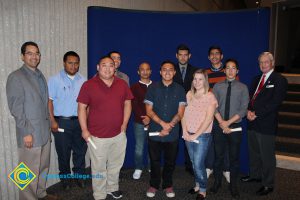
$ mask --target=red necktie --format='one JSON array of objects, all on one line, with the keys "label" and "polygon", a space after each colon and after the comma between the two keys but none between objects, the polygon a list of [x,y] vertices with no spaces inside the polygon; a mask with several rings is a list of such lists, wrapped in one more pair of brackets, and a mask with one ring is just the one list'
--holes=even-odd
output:
[{"label": "red necktie", "polygon": [[251,100],[252,108],[253,106],[253,104],[255,99],[259,93],[262,89],[264,85],[265,81],[265,76],[267,75],[263,75],[263,76],[257,90],[253,96]]}]

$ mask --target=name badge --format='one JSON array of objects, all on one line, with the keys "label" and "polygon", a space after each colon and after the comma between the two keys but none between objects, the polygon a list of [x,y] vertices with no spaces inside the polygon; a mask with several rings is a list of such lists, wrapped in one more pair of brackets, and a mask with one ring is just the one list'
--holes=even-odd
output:
[{"label": "name badge", "polygon": [[273,85],[267,85],[266,88],[273,88],[275,86]]}]

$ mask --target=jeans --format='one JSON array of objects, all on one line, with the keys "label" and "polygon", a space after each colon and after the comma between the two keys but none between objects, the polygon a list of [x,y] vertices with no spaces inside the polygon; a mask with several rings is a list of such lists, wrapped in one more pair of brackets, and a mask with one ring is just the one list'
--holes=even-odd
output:
[{"label": "jeans", "polygon": [[[165,189],[169,187],[172,187],[173,183],[173,179],[172,178],[174,169],[175,169],[176,160],[178,149],[178,140],[176,140],[172,142],[164,142],[154,141],[150,139],[148,139],[149,148],[149,152],[151,163],[150,161],[151,166],[150,185],[152,187],[159,189],[161,181],[161,176],[163,180],[162,185],[162,189]],[[163,155],[164,164],[163,169],[162,176],[161,173],[161,155]]]},{"label": "jeans", "polygon": [[[139,123],[134,123],[134,127],[135,143],[135,153],[134,157],[135,165],[135,169],[139,169],[142,170],[143,168],[143,159],[144,147],[148,132],[144,130],[144,125]],[[148,164],[150,166],[149,154],[147,152]]]},{"label": "jeans", "polygon": [[[230,172],[230,181],[231,187],[237,187],[237,180],[239,172],[239,166],[240,146],[242,138],[242,133],[241,131],[237,132],[233,132],[229,134],[224,134],[222,129],[218,126],[217,125],[214,129],[215,154],[215,160],[214,171],[215,181],[217,185],[220,185],[222,181],[222,172],[224,162],[224,158],[226,151],[224,151],[224,149],[228,149],[229,150]],[[233,124],[236,126],[231,128],[241,127],[241,124]]]},{"label": "jeans", "polygon": [[203,133],[196,139],[200,142],[199,143],[191,142],[186,141],[186,144],[193,167],[195,178],[196,185],[198,185],[199,183],[200,192],[206,192],[207,184],[207,176],[206,172],[205,161],[207,154],[210,142],[211,142],[211,137],[212,137],[210,133]]}]

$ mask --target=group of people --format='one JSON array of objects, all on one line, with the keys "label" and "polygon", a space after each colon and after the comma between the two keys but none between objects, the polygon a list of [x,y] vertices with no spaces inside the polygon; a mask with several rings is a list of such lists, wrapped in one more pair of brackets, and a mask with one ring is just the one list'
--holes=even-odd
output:
[{"label": "group of people", "polygon": [[[223,174],[230,185],[230,192],[234,199],[239,199],[238,182],[240,147],[242,135],[241,124],[242,118],[246,116],[248,120],[248,141],[250,164],[250,175],[241,179],[245,182],[262,182],[256,195],[266,195],[273,191],[276,162],[275,155],[275,139],[277,124],[278,108],[285,97],[287,82],[285,78],[274,71],[274,58],[270,52],[261,53],[258,60],[262,74],[255,77],[249,91],[246,85],[240,82],[238,77],[239,65],[235,59],[229,59],[222,63],[223,55],[221,48],[217,46],[209,47],[208,58],[211,62],[211,67],[207,69],[199,69],[189,64],[191,53],[186,45],[179,45],[176,52],[177,64],[167,60],[160,65],[161,81],[151,82],[151,65],[147,62],[141,63],[137,70],[140,80],[130,86],[128,76],[120,71],[121,54],[115,50],[100,58],[97,68],[98,73],[88,81],[79,73],[80,57],[75,51],[66,52],[63,58],[64,69],[49,79],[48,83],[38,67],[41,55],[37,43],[27,42],[21,46],[21,57],[24,63],[22,67],[11,73],[7,80],[6,90],[9,109],[15,119],[19,157],[19,161],[24,163],[38,176],[24,190],[20,190],[20,199],[59,199],[56,195],[46,194],[46,179],[41,176],[48,173],[50,161],[50,144],[52,131],[58,159],[60,179],[64,189],[68,190],[72,185],[71,181],[64,176],[72,173],[70,167],[71,151],[73,160],[73,174],[85,175],[85,155],[88,150],[91,160],[91,174],[100,174],[101,178],[92,178],[93,195],[95,199],[105,199],[108,194],[116,199],[121,198],[123,194],[119,189],[119,173],[124,162],[127,142],[126,131],[132,110],[134,118],[135,152],[135,169],[132,179],[140,179],[144,168],[143,159],[145,142],[148,141],[148,169],[150,173],[149,189],[145,192],[147,197],[153,198],[161,186],[168,198],[176,197],[173,188],[173,172],[175,168],[179,142],[182,138],[185,142],[185,160],[186,170],[195,176],[195,184],[187,193],[197,194],[196,199],[205,199],[207,194],[207,180],[210,174],[214,174],[214,185],[208,190],[211,195],[215,194],[221,186]],[[84,188],[86,182],[82,179],[76,179],[77,186]],[[160,169],[163,155],[163,170]]]}]

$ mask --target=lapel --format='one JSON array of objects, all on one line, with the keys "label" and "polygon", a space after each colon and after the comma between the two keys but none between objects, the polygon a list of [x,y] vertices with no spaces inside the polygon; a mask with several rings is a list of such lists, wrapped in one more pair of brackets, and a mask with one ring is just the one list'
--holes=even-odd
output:
[{"label": "lapel", "polygon": [[[264,91],[266,90],[266,86],[273,82],[272,80],[274,75],[274,71],[273,71],[265,82],[263,86],[263,87],[260,92],[257,96],[263,95]],[[259,78],[258,82],[260,80]]]},{"label": "lapel", "polygon": [[29,73],[25,67],[27,66],[23,65],[22,67],[22,71],[25,76],[24,76],[28,81],[34,89],[38,93],[40,97],[42,102],[44,102],[44,100],[43,95],[42,95],[38,84],[37,81],[33,80],[33,78]]}]

